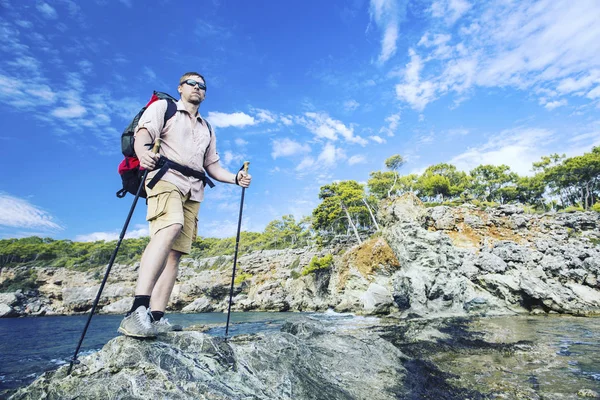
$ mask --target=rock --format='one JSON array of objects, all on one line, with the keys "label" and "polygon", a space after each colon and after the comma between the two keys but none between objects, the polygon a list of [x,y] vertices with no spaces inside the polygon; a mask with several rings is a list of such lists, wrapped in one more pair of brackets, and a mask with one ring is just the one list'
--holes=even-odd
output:
[{"label": "rock", "polygon": [[132,308],[134,297],[128,297],[109,304],[102,308],[102,313],[119,314],[124,314],[128,312]]},{"label": "rock", "polygon": [[486,253],[482,252],[476,257],[474,261],[474,265],[478,266],[483,272],[490,273],[501,273],[507,270],[507,264],[503,259],[496,255],[491,253]]},{"label": "rock", "polygon": [[501,205],[497,207],[494,211],[494,214],[501,216],[510,216],[516,214],[523,214],[524,210],[522,206],[518,205],[508,204],[504,204],[506,205]]},{"label": "rock", "polygon": [[3,303],[0,303],[0,318],[16,316],[14,315],[16,314],[12,307],[7,304]]},{"label": "rock", "polygon": [[202,297],[196,299],[191,303],[183,308],[181,312],[188,313],[196,313],[209,312],[213,311],[213,306],[210,300],[206,297]]},{"label": "rock", "polygon": [[480,228],[484,226],[483,222],[479,216],[471,214],[466,214],[464,217],[464,223],[472,228]]},{"label": "rock", "polygon": [[456,221],[454,216],[450,208],[446,206],[438,206],[431,209],[431,217],[434,221],[434,226],[438,229],[450,230],[454,229],[456,225]]},{"label": "rock", "polygon": [[388,289],[376,283],[372,283],[361,297],[363,303],[364,311],[369,314],[384,314],[388,312],[394,301],[392,295]]},{"label": "rock", "polygon": [[513,242],[505,241],[500,241],[495,244],[491,252],[506,262],[524,263],[527,259],[528,250],[517,244]]},{"label": "rock", "polygon": [[6,304],[10,306],[15,305],[19,302],[19,300],[16,293],[0,293],[0,304]]},{"label": "rock", "polygon": [[82,358],[70,376],[66,376],[66,366],[55,372],[47,373],[32,384],[14,394],[13,399],[48,398],[208,399],[214,400],[237,399],[325,399],[332,400],[367,399],[380,400],[400,397],[407,392],[399,383],[404,380],[406,371],[402,365],[405,356],[391,343],[367,332],[348,334],[314,322],[302,321],[295,324],[288,324],[282,332],[235,337],[227,341],[198,332],[190,331],[171,333],[159,341],[142,341],[121,336],[113,339],[99,352]]}]

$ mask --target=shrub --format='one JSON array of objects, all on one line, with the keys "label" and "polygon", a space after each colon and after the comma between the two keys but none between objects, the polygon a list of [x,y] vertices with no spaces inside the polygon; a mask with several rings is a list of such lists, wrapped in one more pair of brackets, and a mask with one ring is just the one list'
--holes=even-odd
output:
[{"label": "shrub", "polygon": [[292,263],[289,268],[293,270],[294,270],[299,266],[300,262],[300,258],[298,256]]},{"label": "shrub", "polygon": [[311,273],[321,270],[328,269],[333,263],[333,258],[332,254],[328,254],[321,258],[313,257],[310,262],[308,266],[304,268],[302,272],[302,276],[305,276]]},{"label": "shrub", "polygon": [[592,211],[600,212],[600,202],[596,202],[591,208]]},{"label": "shrub", "polygon": [[576,206],[569,206],[565,208],[562,212],[571,213],[580,211],[584,211],[583,207],[582,207],[578,205]]},{"label": "shrub", "polygon": [[27,270],[22,270],[16,273],[14,277],[6,280],[0,284],[0,293],[5,292],[13,292],[20,289],[24,291],[37,289],[40,287],[37,283],[37,274],[35,270],[31,269]]},{"label": "shrub", "polygon": [[239,273],[235,278],[234,283],[235,285],[239,285],[248,279],[252,278],[253,276],[252,274],[244,273]]}]

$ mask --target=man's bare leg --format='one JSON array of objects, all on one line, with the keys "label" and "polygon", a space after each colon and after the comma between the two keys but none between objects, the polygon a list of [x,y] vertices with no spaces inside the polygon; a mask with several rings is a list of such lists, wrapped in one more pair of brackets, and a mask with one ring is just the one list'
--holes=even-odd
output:
[{"label": "man's bare leg", "polygon": [[175,240],[178,236],[182,228],[182,224],[173,224],[158,231],[151,239],[145,250],[141,261],[135,294],[138,295],[145,295],[150,296],[165,266],[173,244]]},{"label": "man's bare leg", "polygon": [[150,307],[152,311],[158,311],[164,313],[174,286],[177,276],[179,263],[182,253],[178,251],[171,250],[166,261],[165,266],[152,291],[150,302]]}]

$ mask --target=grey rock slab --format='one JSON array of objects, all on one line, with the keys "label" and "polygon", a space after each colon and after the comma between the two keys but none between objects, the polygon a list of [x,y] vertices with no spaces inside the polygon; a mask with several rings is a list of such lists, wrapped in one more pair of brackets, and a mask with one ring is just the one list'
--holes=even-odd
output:
[{"label": "grey rock slab", "polygon": [[18,391],[12,399],[64,398],[95,399],[103,398],[152,399],[330,399],[334,400],[371,399],[380,400],[397,398],[403,390],[400,383],[405,375],[402,353],[390,343],[374,335],[327,328],[309,320],[286,326],[282,332],[233,337],[228,341],[198,332],[188,331],[167,334],[163,339],[146,341],[122,337],[114,338],[99,352],[83,358],[70,376],[66,376],[66,367],[44,375],[28,387]]}]

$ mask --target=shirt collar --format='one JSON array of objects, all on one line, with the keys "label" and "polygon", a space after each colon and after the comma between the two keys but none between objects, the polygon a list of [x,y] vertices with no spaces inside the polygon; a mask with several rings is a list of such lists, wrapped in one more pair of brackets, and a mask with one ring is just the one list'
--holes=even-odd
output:
[{"label": "shirt collar", "polygon": [[[188,112],[183,103],[181,99],[176,102],[177,110],[179,111],[183,111],[187,113],[189,113]],[[196,116],[198,120],[202,122],[203,120],[203,119],[200,114],[200,112],[198,112],[197,116]]]}]

